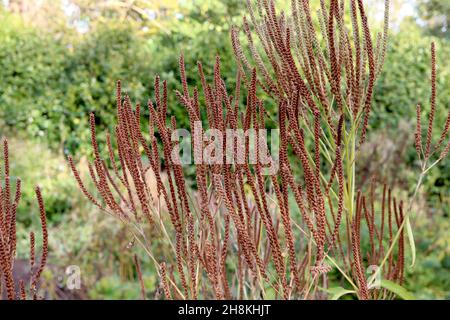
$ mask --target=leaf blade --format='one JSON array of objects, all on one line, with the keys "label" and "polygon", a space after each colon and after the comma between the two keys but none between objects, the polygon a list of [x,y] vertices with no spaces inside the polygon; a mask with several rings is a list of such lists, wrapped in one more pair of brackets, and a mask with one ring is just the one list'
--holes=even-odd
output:
[{"label": "leaf blade", "polygon": [[415,264],[416,256],[416,250],[414,237],[410,221],[409,216],[407,216],[406,219],[406,226],[407,234],[411,251],[412,259],[412,261],[410,267],[413,268]]},{"label": "leaf blade", "polygon": [[337,300],[346,294],[355,293],[357,292],[353,290],[349,290],[341,287],[333,287],[328,289],[327,288],[327,292],[332,295],[331,296],[330,300]]},{"label": "leaf blade", "polygon": [[396,295],[404,300],[414,300],[416,299],[414,295],[406,289],[400,285],[396,283],[389,280],[384,280],[384,279],[380,281],[380,286],[396,294]]}]

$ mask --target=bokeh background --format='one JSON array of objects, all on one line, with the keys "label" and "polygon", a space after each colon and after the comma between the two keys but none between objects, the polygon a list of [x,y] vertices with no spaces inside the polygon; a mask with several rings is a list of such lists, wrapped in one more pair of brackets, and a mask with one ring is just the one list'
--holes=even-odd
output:
[{"label": "bokeh background", "polygon": [[[178,75],[178,56],[184,52],[190,82],[196,83],[196,61],[201,59],[206,70],[211,72],[215,54],[221,55],[223,76],[227,82],[233,83],[236,71],[228,31],[233,24],[239,25],[245,12],[245,0],[2,0],[0,4],[0,135],[9,138],[13,175],[20,176],[23,182],[23,198],[18,215],[19,258],[26,259],[28,252],[27,231],[39,227],[38,214],[33,192],[34,185],[39,184],[43,188],[50,226],[50,266],[46,273],[48,290],[58,298],[134,299],[139,297],[139,288],[134,270],[132,256],[137,248],[131,248],[129,235],[118,222],[93,208],[80,194],[68,169],[65,158],[70,153],[81,163],[90,155],[88,121],[89,112],[95,111],[100,132],[113,128],[115,113],[115,81],[121,78],[124,90],[136,101],[144,102],[149,98],[155,73],[167,80],[171,91],[180,87]],[[418,172],[413,143],[416,102],[422,102],[426,111],[429,107],[430,42],[436,41],[438,65],[438,106],[437,125],[442,127],[450,104],[450,0],[391,0],[391,37],[384,71],[376,86],[369,140],[363,149],[366,165],[358,169],[362,184],[376,172],[381,173],[377,178],[410,193]],[[428,176],[422,189],[414,220],[419,259],[414,270],[408,272],[406,287],[419,298],[434,299],[450,299],[450,161],[446,160]],[[65,268],[70,265],[80,266],[83,288],[75,293],[64,290]],[[370,19],[376,28],[380,28],[383,17],[383,4],[381,0],[369,0],[368,5]],[[151,294],[156,290],[156,277],[149,261],[143,260],[144,281]],[[182,125],[186,118],[183,110],[171,94],[169,111]],[[319,6],[319,0],[311,0],[311,7]]]}]

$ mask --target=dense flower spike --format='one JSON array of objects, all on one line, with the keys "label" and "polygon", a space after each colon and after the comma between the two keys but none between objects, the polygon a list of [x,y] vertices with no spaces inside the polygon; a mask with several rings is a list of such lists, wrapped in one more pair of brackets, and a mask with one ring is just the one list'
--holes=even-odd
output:
[{"label": "dense flower spike", "polygon": [[30,270],[33,270],[35,262],[35,236],[34,232],[30,232],[29,236],[30,242]]},{"label": "dense flower spike", "polygon": [[[426,172],[432,167],[447,156],[450,146],[450,140],[444,148],[442,148],[443,143],[447,137],[450,130],[450,110],[449,110],[442,130],[439,139],[436,144],[432,148],[432,138],[434,126],[436,110],[436,97],[437,93],[436,82],[437,73],[436,66],[436,49],[434,41],[431,45],[431,82],[430,105],[430,111],[428,119],[428,124],[426,136],[425,146],[423,146],[422,138],[421,119],[421,106],[419,103],[416,109],[417,119],[416,123],[415,144],[417,153],[421,162],[422,173]],[[430,164],[429,160],[436,152],[440,152],[438,158],[434,163]]]},{"label": "dense flower spike", "polygon": [[139,280],[141,291],[141,296],[143,300],[146,300],[146,292],[142,274],[140,263],[138,258],[136,254],[134,256],[134,261],[137,275]]},{"label": "dense flower spike", "polygon": [[[105,161],[96,136],[94,114],[89,117],[94,160],[87,166],[97,195],[90,194],[70,156],[69,164],[83,194],[97,206],[120,219],[127,225],[134,240],[141,244],[159,270],[160,284],[166,299],[232,299],[248,297],[267,298],[268,287],[279,298],[308,298],[325,283],[333,264],[339,263],[339,270],[354,287],[361,299],[377,298],[379,292],[370,288],[365,263],[387,263],[387,268],[379,268],[385,278],[401,283],[404,277],[405,227],[411,209],[396,200],[384,184],[382,200],[378,199],[374,183],[367,196],[358,191],[356,172],[359,144],[364,142],[368,129],[375,83],[381,71],[387,46],[389,11],[389,0],[385,6],[385,23],[383,31],[374,46],[363,0],[340,0],[322,1],[318,14],[319,30],[307,0],[291,0],[292,14],[278,13],[274,0],[247,1],[249,17],[244,17],[242,29],[252,58],[245,55],[237,26],[231,29],[231,39],[238,66],[233,98],[221,75],[221,61],[217,55],[211,77],[206,76],[201,62],[197,63],[200,85],[196,88],[187,77],[184,56],[179,59],[181,89],[175,92],[178,101],[185,109],[191,132],[191,141],[181,136],[175,117],[170,117],[167,83],[156,75],[154,82],[154,98],[148,101],[148,131],[141,131],[142,111],[138,102],[134,108],[130,98],[121,94],[121,83],[117,82],[117,123],[113,134],[107,134],[105,151],[109,162]],[[179,152],[184,144],[193,148],[195,180],[190,182]],[[265,129],[274,123],[279,129],[279,151],[273,144],[269,147]],[[258,94],[261,90],[277,105],[278,117],[271,118]],[[420,120],[421,109],[418,105],[416,141],[418,155],[422,154]],[[365,253],[361,231],[363,220],[367,225],[369,250]],[[439,147],[447,135],[450,120],[447,120]],[[140,267],[135,256],[136,267],[143,291]],[[381,204],[381,219],[377,217],[376,202]],[[345,20],[346,12],[350,12],[351,30]],[[242,87],[247,93],[245,103],[241,103]],[[440,154],[448,153],[449,145]],[[228,163],[228,154],[235,160]],[[433,88],[432,104],[436,94]],[[435,66],[432,79],[435,83]]]},{"label": "dense flower spike", "polygon": [[[9,180],[10,182],[9,156],[8,143],[5,138],[3,141],[3,154],[4,166],[3,170],[4,176],[4,188],[0,187],[0,282],[4,284],[7,298],[11,300],[16,299],[20,299],[25,300],[27,297],[25,283],[22,281],[16,280],[13,272],[13,268],[16,257],[16,214],[21,196],[21,180],[17,179],[14,199],[10,199]],[[39,212],[42,229],[43,244],[42,247],[42,254],[37,271],[35,268],[35,239],[33,231],[30,234],[30,269],[32,273],[32,277],[30,285],[30,292],[34,299],[38,298],[38,286],[40,277],[46,265],[48,254],[48,233],[47,229],[45,208],[40,189],[36,186],[36,196],[39,207]],[[18,292],[15,291],[18,287]]]},{"label": "dense flower spike", "polygon": [[361,245],[360,234],[361,217],[363,208],[362,203],[365,199],[358,193],[356,215],[353,223],[352,230],[352,242],[353,262],[355,270],[356,278],[358,282],[359,291],[360,299],[365,300],[369,299],[369,295],[368,291],[367,282],[365,277],[364,270],[365,270],[362,265]]},{"label": "dense flower spike", "polygon": [[37,285],[39,281],[46,264],[48,256],[48,235],[45,209],[40,188],[36,186],[35,190],[36,196],[39,206],[40,219],[42,228],[42,253],[40,261],[38,268],[34,273],[32,279],[31,288],[33,292],[33,299],[37,299]]},{"label": "dense flower spike", "polygon": [[421,120],[421,106],[419,102],[416,107],[416,125],[415,140],[415,144],[416,152],[419,158],[419,160],[422,156],[422,139]]},{"label": "dense flower spike", "polygon": [[435,46],[434,41],[431,45],[431,94],[430,103],[431,109],[429,117],[429,121],[427,133],[427,137],[424,157],[427,158],[429,157],[431,149],[431,141],[432,137],[433,125],[435,115],[436,107],[436,59]]}]

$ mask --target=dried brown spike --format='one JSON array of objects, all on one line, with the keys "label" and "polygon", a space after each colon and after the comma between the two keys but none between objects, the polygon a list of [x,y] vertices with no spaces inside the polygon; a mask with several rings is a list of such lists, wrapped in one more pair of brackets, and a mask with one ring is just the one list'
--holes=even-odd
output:
[{"label": "dried brown spike", "polygon": [[100,208],[102,208],[102,207],[95,199],[92,195],[87,189],[84,184],[77,169],[76,169],[75,165],[71,156],[68,156],[68,159],[69,165],[72,171],[80,189],[85,196],[90,201],[95,205]]},{"label": "dried brown spike", "polygon": [[7,245],[4,241],[4,240],[0,238],[0,265],[2,272],[3,276],[3,280],[6,285],[6,289],[7,295],[8,300],[13,300],[17,297],[16,296],[14,285],[14,280],[12,272],[11,264],[9,263],[10,259],[8,255],[8,252]]},{"label": "dried brown spike", "polygon": [[30,232],[29,236],[30,242],[30,269],[32,272],[35,264],[35,236],[34,232]]},{"label": "dried brown spike", "polygon": [[172,299],[169,286],[167,280],[166,264],[164,262],[160,264],[160,277],[165,295],[166,299]]},{"label": "dried brown spike", "polygon": [[8,141],[6,138],[3,140],[3,144],[4,162],[4,173],[5,177],[8,177],[9,175],[9,154],[8,145]]},{"label": "dried brown spike", "polygon": [[444,127],[443,131],[442,132],[439,140],[435,147],[436,150],[438,150],[442,144],[442,143],[445,139],[450,129],[450,111],[449,109],[448,113]]},{"label": "dried brown spike", "polygon": [[138,258],[136,254],[134,254],[134,260],[135,266],[139,281],[140,285],[141,292],[141,296],[143,300],[146,300],[146,292],[142,274],[141,269],[140,263]]},{"label": "dried brown spike", "polygon": [[[5,212],[4,213],[4,229],[6,232],[6,234],[10,234],[10,230],[12,225],[11,220],[11,214],[10,191],[11,193],[10,186],[10,174],[9,157],[8,140],[5,138],[3,141],[4,168],[4,190],[3,199],[2,199]],[[8,247],[8,246],[5,242],[5,246]]]},{"label": "dried brown spike", "polygon": [[362,131],[361,130],[360,144],[364,143],[366,136],[371,109],[372,95],[375,82],[375,63],[373,54],[373,50],[371,37],[366,15],[365,12],[363,2],[362,0],[358,0],[358,5],[362,21],[364,39],[365,41],[365,48],[366,48],[369,67],[369,78],[364,105],[364,115]]},{"label": "dried brown spike", "polygon": [[117,105],[117,109],[120,110],[122,101],[121,92],[121,81],[119,80],[117,81],[116,90],[116,95]]},{"label": "dried brown spike", "polygon": [[425,152],[424,156],[426,160],[430,156],[433,125],[435,115],[436,105],[436,63],[435,44],[436,43],[432,42],[431,47],[431,96],[430,101],[431,109],[429,117],[429,122],[428,126]]},{"label": "dried brown spike", "polygon": [[[400,235],[398,247],[398,275],[399,273],[398,280],[401,286],[403,282],[404,272],[404,259],[405,261],[404,252],[404,228],[402,228]],[[402,224],[403,220],[404,220],[403,201],[400,201],[399,208],[399,225]]]},{"label": "dried brown spike", "polygon": [[352,246],[353,256],[356,274],[359,286],[359,294],[361,300],[368,300],[369,297],[366,280],[362,263],[361,250],[360,226],[361,222],[361,217],[363,208],[362,203],[362,197],[360,191],[358,191],[357,202],[356,214],[353,222],[352,235]]},{"label": "dried brown spike", "polygon": [[444,159],[448,154],[450,150],[450,140],[444,149],[441,153],[439,157],[440,159]]},{"label": "dried brown spike", "polygon": [[47,261],[48,255],[48,234],[45,208],[40,188],[37,185],[35,189],[36,196],[39,206],[40,219],[42,228],[42,235],[43,239],[42,254],[39,267],[37,271],[33,275],[31,288],[33,292],[33,299],[37,298],[36,286],[45,267]]},{"label": "dried brown spike", "polygon": [[335,28],[333,24],[335,18],[337,14],[336,9],[336,4],[337,0],[331,0],[330,7],[328,23],[328,40],[330,56],[331,75],[332,75],[331,83],[334,96],[335,94],[336,101],[338,105],[339,112],[342,112],[342,102],[340,90],[340,66],[337,59],[336,55],[335,40],[335,36],[334,32]]},{"label": "dried brown spike", "polygon": [[185,65],[184,56],[182,55],[180,55],[179,63],[180,71],[180,75],[182,83],[183,91],[183,93],[185,97],[189,97],[189,93],[188,88],[186,77]]},{"label": "dried brown spike", "polygon": [[19,284],[21,300],[26,300],[27,296],[26,298],[26,292],[25,287],[24,280],[21,279],[19,282]]},{"label": "dried brown spike", "polygon": [[416,152],[420,160],[421,157],[422,151],[422,143],[421,120],[421,106],[419,102],[416,107],[416,125],[415,140],[415,144]]},{"label": "dried brown spike", "polygon": [[94,113],[90,113],[90,123],[91,139],[91,143],[94,150],[94,154],[96,159],[100,159],[100,155],[98,145],[96,136],[95,121],[95,117]]}]

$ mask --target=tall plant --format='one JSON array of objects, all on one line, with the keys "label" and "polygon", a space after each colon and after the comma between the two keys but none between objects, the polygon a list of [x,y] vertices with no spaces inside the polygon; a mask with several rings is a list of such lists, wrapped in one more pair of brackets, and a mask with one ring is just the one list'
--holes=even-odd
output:
[{"label": "tall plant", "polygon": [[19,299],[24,300],[30,298],[35,299],[39,298],[38,292],[41,276],[43,272],[47,261],[48,253],[48,235],[45,208],[40,188],[36,186],[35,191],[39,208],[40,220],[42,227],[42,254],[40,260],[36,262],[35,249],[35,236],[34,232],[29,232],[30,246],[29,268],[30,278],[29,283],[25,283],[24,279],[16,279],[13,271],[16,257],[17,238],[16,231],[16,216],[17,210],[21,197],[21,180],[16,178],[15,195],[12,199],[8,142],[5,138],[3,141],[3,159],[4,163],[3,172],[4,179],[0,188],[0,299],[4,296],[9,300]]},{"label": "tall plant", "polygon": [[[197,188],[189,189],[178,151],[184,146],[178,139],[177,121],[173,116],[168,123],[167,85],[156,76],[154,88],[154,100],[148,100],[149,118],[145,131],[141,126],[141,105],[122,95],[120,81],[117,86],[117,124],[113,135],[107,135],[108,162],[101,158],[95,130],[95,115],[90,116],[92,146],[95,160],[89,166],[90,177],[98,192],[99,199],[90,192],[80,176],[71,157],[69,163],[81,190],[91,202],[128,225],[135,242],[140,244],[158,267],[162,290],[168,299],[207,298],[319,298],[319,291],[337,292],[328,288],[330,270],[336,269],[351,290],[337,290],[338,294],[351,293],[361,299],[390,298],[395,293],[405,296],[400,286],[404,279],[405,257],[405,229],[412,248],[414,243],[410,224],[411,204],[406,205],[385,184],[379,197],[375,181],[366,192],[356,185],[355,169],[361,144],[365,141],[369,123],[374,84],[381,71],[387,46],[389,2],[386,2],[385,28],[373,41],[362,0],[320,2],[317,31],[308,1],[292,0],[290,14],[278,13],[273,0],[261,0],[248,4],[249,18],[244,18],[243,28],[250,54],[247,58],[240,40],[238,28],[232,28],[231,37],[238,66],[233,96],[228,92],[220,71],[220,58],[216,58],[212,83],[207,83],[202,64],[197,63],[202,88],[188,86],[183,55],[180,59],[181,91],[176,92],[179,102],[185,106],[190,124]],[[422,170],[416,190],[426,172],[447,155],[450,144],[445,147],[436,162],[429,166],[431,135],[435,106],[435,63],[432,59],[432,107]],[[270,154],[267,138],[263,134],[269,121],[278,124],[280,141],[277,157]],[[278,118],[273,120],[265,110],[265,99],[258,98],[260,89],[277,104]],[[435,149],[440,151],[448,133],[449,118]],[[247,89],[246,104],[241,105],[241,85]],[[362,220],[367,225],[368,243],[363,242]],[[373,276],[366,280],[366,267],[374,271]],[[350,11],[350,30],[345,19]],[[415,139],[420,141],[421,133],[419,128]],[[252,141],[251,130],[256,134]]]}]

